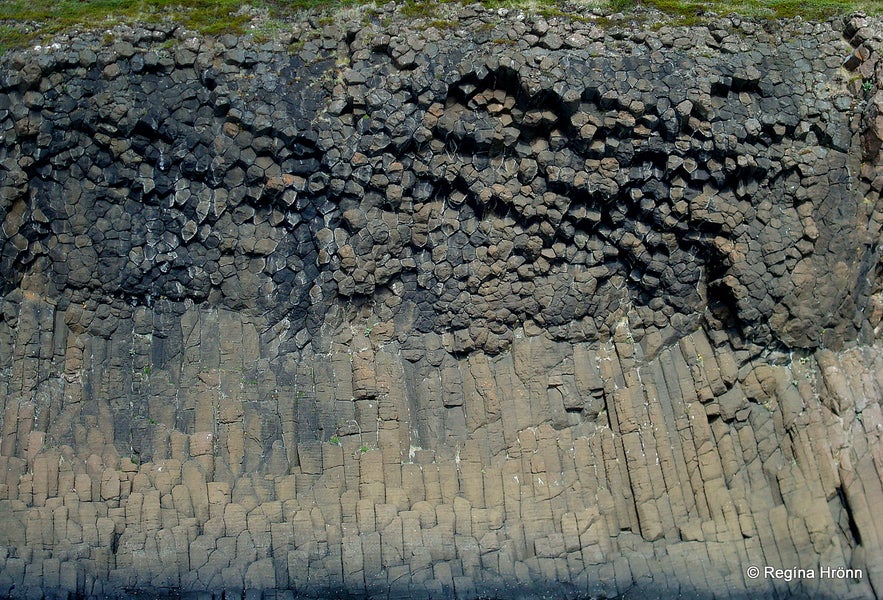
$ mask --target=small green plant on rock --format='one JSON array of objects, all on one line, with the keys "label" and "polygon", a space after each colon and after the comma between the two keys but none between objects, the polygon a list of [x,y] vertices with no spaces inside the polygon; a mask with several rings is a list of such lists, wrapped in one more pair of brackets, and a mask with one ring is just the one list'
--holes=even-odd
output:
[{"label": "small green plant on rock", "polygon": [[435,28],[441,30],[451,30],[457,28],[458,22],[454,20],[436,19],[427,23],[428,27]]},{"label": "small green plant on rock", "polygon": [[274,19],[270,18],[262,22],[256,26],[252,26],[252,33],[255,41],[262,42],[269,41],[286,29],[286,24],[282,21],[278,19]]},{"label": "small green plant on rock", "polygon": [[163,50],[169,50],[179,45],[180,41],[178,38],[172,37],[159,44],[159,48]]},{"label": "small green plant on rock", "polygon": [[333,445],[340,446],[341,444],[339,436],[335,435],[334,435],[329,439],[329,443]]},{"label": "small green plant on rock", "polygon": [[402,8],[402,14],[408,17],[415,18],[428,18],[436,14],[436,9],[433,4],[426,1],[406,0]]}]

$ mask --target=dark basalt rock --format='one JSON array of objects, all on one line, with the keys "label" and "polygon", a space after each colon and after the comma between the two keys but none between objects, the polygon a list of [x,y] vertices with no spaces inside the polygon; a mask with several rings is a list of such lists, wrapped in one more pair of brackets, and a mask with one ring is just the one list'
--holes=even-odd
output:
[{"label": "dark basalt rock", "polygon": [[[45,89],[42,69],[20,52],[8,56],[3,115],[6,213],[23,197],[3,251],[7,292],[30,267],[47,271],[59,296],[78,288],[88,297],[212,301],[286,315],[322,320],[329,306],[392,289],[406,307],[416,299],[402,284],[406,274],[416,278],[421,305],[431,301],[431,328],[438,332],[464,330],[476,322],[491,330],[509,331],[531,319],[564,341],[605,336],[625,302],[640,308],[659,298],[664,322],[639,323],[637,331],[666,329],[676,314],[684,328],[714,314],[735,337],[755,344],[814,349],[830,329],[842,340],[856,337],[856,321],[875,282],[850,292],[873,252],[856,228],[859,198],[851,176],[849,96],[815,92],[841,65],[795,32],[734,55],[680,48],[674,30],[647,40],[618,40],[615,50],[600,29],[563,21],[561,33],[544,32],[536,46],[525,43],[526,22],[507,32],[512,46],[471,41],[468,19],[463,34],[428,29],[408,40],[375,26],[319,32],[297,54],[231,37],[225,43],[189,38],[165,50],[144,34],[100,48],[102,71],[66,60],[61,50],[35,53],[66,83]],[[246,287],[234,271],[207,273],[212,248],[238,264],[253,263]],[[293,258],[313,271],[279,275],[279,266]],[[466,334],[462,351],[487,345]],[[307,292],[316,283],[326,289],[317,303]]]},{"label": "dark basalt rock", "polygon": [[[457,20],[406,20],[392,3],[349,20],[306,19],[263,43],[250,36],[202,37],[170,23],[60,36],[57,42],[0,56],[0,596],[47,596],[204,595],[411,597],[610,597],[629,594],[746,595],[871,597],[883,583],[879,525],[870,513],[879,496],[880,334],[883,315],[883,104],[880,23],[862,15],[821,23],[755,23],[728,16],[691,28],[458,7]],[[866,576],[813,589],[741,576],[762,555],[776,568],[833,561],[866,569]]]}]

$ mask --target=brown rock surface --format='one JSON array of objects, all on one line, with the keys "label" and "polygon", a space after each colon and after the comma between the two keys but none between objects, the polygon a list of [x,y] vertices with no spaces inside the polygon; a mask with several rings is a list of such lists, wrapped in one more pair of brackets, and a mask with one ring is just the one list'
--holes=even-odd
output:
[{"label": "brown rock surface", "polygon": [[[0,594],[14,598],[119,597],[142,593],[179,597],[295,598],[346,595],[371,598],[712,597],[871,598],[883,595],[883,428],[881,91],[878,22],[858,15],[844,24],[784,22],[780,40],[752,21],[717,17],[700,27],[602,31],[590,18],[573,20],[460,7],[461,31],[431,22],[408,29],[391,5],[360,23],[306,22],[266,43],[247,37],[203,38],[166,26],[114,28],[108,41],[76,36],[63,46],[12,52],[0,62]],[[814,570],[815,577],[770,576],[762,568]],[[857,88],[843,78],[842,64],[868,81]],[[827,567],[850,569],[847,577],[821,576]]]}]

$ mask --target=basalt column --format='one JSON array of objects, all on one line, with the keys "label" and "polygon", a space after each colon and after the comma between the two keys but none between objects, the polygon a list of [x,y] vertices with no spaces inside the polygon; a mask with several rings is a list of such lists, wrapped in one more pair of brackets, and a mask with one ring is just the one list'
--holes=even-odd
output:
[{"label": "basalt column", "polygon": [[862,15],[820,23],[712,18],[692,28],[667,25],[651,12],[634,21],[461,8],[432,20],[406,19],[393,4],[282,26],[269,42],[246,36],[205,37],[170,23],[74,34],[0,57],[0,598],[169,596],[275,598],[681,597],[872,598],[883,595],[883,199],[883,26]]}]

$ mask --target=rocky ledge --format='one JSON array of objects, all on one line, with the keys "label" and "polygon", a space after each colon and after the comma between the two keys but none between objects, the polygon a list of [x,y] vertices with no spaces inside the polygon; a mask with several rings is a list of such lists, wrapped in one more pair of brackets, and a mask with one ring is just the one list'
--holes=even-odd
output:
[{"label": "rocky ledge", "polygon": [[[286,26],[263,42],[256,36],[203,37],[170,23],[74,34],[0,59],[0,593],[16,598],[155,594],[269,598],[338,595],[415,598],[641,596],[866,598],[883,593],[883,531],[872,507],[883,505],[883,237],[883,67],[880,22],[860,15],[818,23],[710,18],[702,27],[670,27],[650,13],[643,24],[589,14],[552,16],[468,7],[422,19],[406,19],[392,4]],[[748,566],[814,570],[816,577],[751,576]],[[847,578],[819,577],[825,567],[851,569]]]}]

